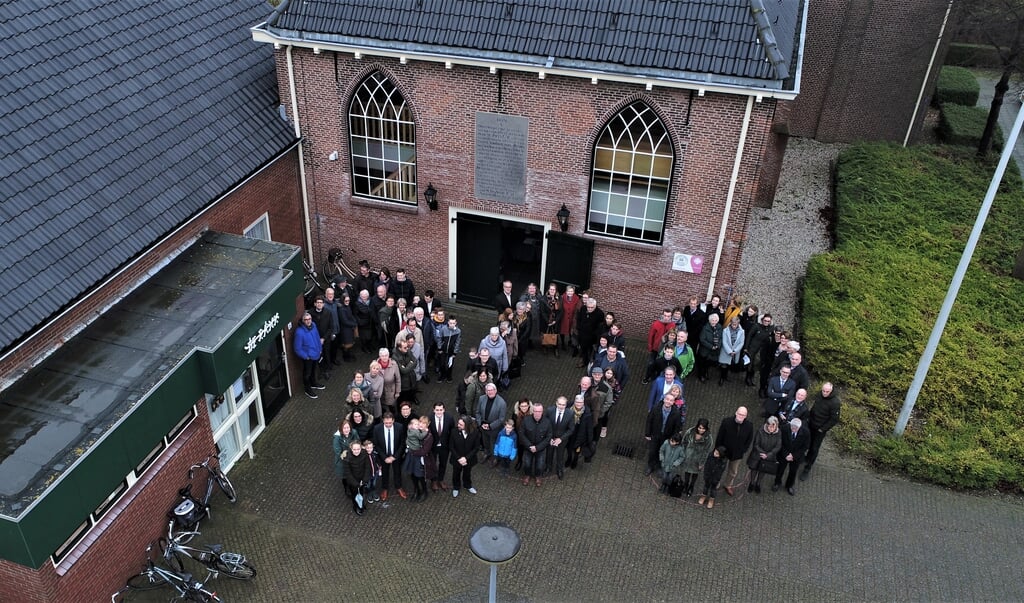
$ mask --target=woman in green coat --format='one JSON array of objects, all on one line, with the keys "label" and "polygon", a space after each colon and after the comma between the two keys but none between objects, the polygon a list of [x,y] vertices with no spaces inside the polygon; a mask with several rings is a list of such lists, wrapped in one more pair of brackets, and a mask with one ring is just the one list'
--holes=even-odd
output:
[{"label": "woman in green coat", "polygon": [[681,466],[684,484],[684,495],[688,497],[692,495],[698,475],[703,468],[703,464],[714,448],[714,437],[709,428],[709,421],[705,418],[700,418],[695,426],[687,431],[683,438],[684,457]]},{"label": "woman in green coat", "polygon": [[348,452],[350,442],[358,440],[358,436],[352,429],[352,427],[348,420],[343,420],[339,422],[338,429],[333,437],[334,463],[334,471],[339,478],[344,478],[344,465],[343,461]]}]

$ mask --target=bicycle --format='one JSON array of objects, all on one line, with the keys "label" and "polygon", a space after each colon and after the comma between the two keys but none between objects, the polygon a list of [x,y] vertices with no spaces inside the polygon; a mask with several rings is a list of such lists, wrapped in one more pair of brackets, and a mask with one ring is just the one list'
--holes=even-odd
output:
[{"label": "bicycle", "polygon": [[171,519],[194,536],[201,520],[211,516],[209,501],[212,495],[214,482],[216,483],[231,503],[237,502],[237,494],[231,482],[218,466],[210,467],[211,459],[218,458],[215,452],[205,458],[201,463],[193,464],[188,470],[188,476],[190,480],[194,479],[196,469],[205,469],[207,473],[207,482],[205,494],[202,499],[197,499],[191,495],[191,482],[177,492],[183,500],[167,514]]},{"label": "bicycle", "polygon": [[356,273],[344,261],[342,249],[337,248],[330,248],[323,264],[321,273],[328,283],[333,283],[336,276],[344,274],[350,279],[355,279]]},{"label": "bicycle", "polygon": [[173,519],[169,522],[167,538],[162,536],[157,540],[164,560],[169,567],[180,572],[184,571],[184,558],[190,558],[206,566],[208,571],[216,578],[221,573],[233,579],[249,581],[256,577],[256,571],[243,554],[223,551],[223,544],[205,545],[203,550],[183,545],[192,540],[199,532],[183,532],[175,535],[173,531],[174,523]]},{"label": "bicycle", "polygon": [[318,295],[323,293],[326,288],[326,285],[318,274],[313,268],[309,261],[303,258],[304,276],[304,291],[303,295],[307,309],[312,308],[314,299]]},{"label": "bicycle", "polygon": [[[198,601],[202,602],[223,601],[216,593],[205,588],[205,580],[201,582],[195,581],[190,573],[180,573],[157,566],[151,557],[152,543],[146,547],[146,564],[141,573],[128,578],[126,585],[127,589],[140,590],[149,590],[168,585],[172,586],[178,593],[176,600]],[[112,595],[112,600],[124,590]],[[208,580],[213,573],[207,575]]]}]

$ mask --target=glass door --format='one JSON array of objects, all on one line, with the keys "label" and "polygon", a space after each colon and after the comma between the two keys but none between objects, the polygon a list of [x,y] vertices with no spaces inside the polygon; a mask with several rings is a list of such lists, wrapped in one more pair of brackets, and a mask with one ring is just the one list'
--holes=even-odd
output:
[{"label": "glass door", "polygon": [[265,427],[265,422],[255,361],[238,378],[227,391],[218,396],[207,395],[207,403],[214,439],[218,448],[221,468],[227,473],[244,452],[253,457],[252,443],[259,435]]}]

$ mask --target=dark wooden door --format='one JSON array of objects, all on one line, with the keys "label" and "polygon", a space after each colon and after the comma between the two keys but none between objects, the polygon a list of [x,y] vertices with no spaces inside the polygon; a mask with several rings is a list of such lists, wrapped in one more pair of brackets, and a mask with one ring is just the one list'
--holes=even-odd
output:
[{"label": "dark wooden door", "polygon": [[546,281],[557,283],[563,292],[566,284],[574,284],[578,291],[590,288],[594,248],[594,242],[588,239],[552,230],[547,235]]},{"label": "dark wooden door", "polygon": [[459,213],[456,217],[457,232],[456,239],[456,277],[457,289],[455,296],[457,302],[485,306],[491,306],[500,286],[499,280],[501,272],[502,246],[502,228],[500,220],[469,214]]}]

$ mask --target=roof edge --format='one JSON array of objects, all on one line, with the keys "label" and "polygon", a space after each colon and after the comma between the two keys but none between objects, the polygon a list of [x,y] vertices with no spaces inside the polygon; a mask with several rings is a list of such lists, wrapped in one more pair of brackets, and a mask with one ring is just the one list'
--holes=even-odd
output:
[{"label": "roof edge", "polygon": [[310,49],[317,53],[328,50],[356,56],[370,55],[408,60],[412,59],[428,62],[443,63],[447,66],[456,64],[491,69],[500,69],[536,73],[539,77],[551,75],[588,79],[595,84],[601,80],[643,85],[649,90],[656,86],[694,90],[700,93],[711,92],[786,100],[794,99],[797,92],[783,89],[783,80],[776,80],[778,88],[767,85],[767,81],[702,74],[653,70],[648,74],[631,74],[616,72],[613,65],[569,61],[560,65],[551,57],[505,54],[473,55],[447,48],[450,52],[439,52],[426,46],[387,47],[375,45],[373,41],[339,36],[311,36],[302,32],[273,28],[269,20],[250,28],[254,42],[275,44],[275,49],[288,46]]}]

